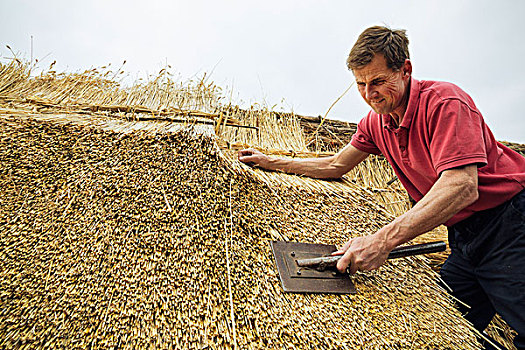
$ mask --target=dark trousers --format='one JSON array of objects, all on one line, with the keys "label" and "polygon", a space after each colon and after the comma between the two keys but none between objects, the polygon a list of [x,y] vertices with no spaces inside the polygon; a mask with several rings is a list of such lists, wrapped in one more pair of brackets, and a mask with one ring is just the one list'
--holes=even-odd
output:
[{"label": "dark trousers", "polygon": [[441,277],[452,290],[452,295],[471,307],[458,306],[467,319],[480,331],[484,331],[497,311],[518,334],[513,342],[518,349],[525,349],[525,190],[503,204],[492,209],[477,213],[471,217],[449,228],[449,242],[452,252],[441,269]]}]

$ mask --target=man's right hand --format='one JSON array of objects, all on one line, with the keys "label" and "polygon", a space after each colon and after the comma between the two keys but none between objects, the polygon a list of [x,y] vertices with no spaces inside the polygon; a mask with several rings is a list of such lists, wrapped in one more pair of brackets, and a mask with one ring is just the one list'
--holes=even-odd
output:
[{"label": "man's right hand", "polygon": [[238,160],[250,166],[255,166],[263,168],[267,168],[270,158],[259,151],[250,147],[249,149],[243,149],[238,152]]}]

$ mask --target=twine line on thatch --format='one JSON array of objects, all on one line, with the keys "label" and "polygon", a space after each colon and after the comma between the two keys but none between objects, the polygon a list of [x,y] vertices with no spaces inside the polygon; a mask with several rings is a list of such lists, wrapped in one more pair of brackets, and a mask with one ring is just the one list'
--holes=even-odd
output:
[{"label": "twine line on thatch", "polygon": [[[49,100],[34,98],[26,98],[22,99],[5,96],[0,96],[0,99],[8,103],[25,104],[44,107],[51,110],[43,110],[37,107],[37,111],[42,113],[57,113],[57,111],[66,111],[69,113],[90,114],[98,112],[125,113],[134,115],[128,118],[132,120],[153,120],[186,123],[190,121],[188,118],[195,117],[211,119],[211,121],[195,119],[190,120],[193,123],[199,124],[216,125],[218,128],[220,125],[234,127],[252,129],[258,130],[258,127],[240,124],[240,121],[233,117],[229,116],[224,117],[226,113],[213,114],[199,111],[185,110],[174,108],[159,110],[150,109],[143,106],[107,105],[60,104]],[[175,118],[173,117],[186,117],[186,119]],[[149,116],[143,116],[139,114],[145,114]],[[224,120],[224,123],[220,123]]]}]

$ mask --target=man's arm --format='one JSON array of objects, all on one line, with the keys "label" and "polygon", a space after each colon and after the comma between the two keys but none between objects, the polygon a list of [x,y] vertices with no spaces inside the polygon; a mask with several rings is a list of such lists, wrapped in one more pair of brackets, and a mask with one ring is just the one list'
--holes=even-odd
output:
[{"label": "man's arm", "polygon": [[349,144],[336,154],[328,157],[303,159],[293,158],[281,158],[269,157],[254,149],[247,149],[239,151],[238,155],[238,159],[243,162],[269,170],[279,171],[321,179],[339,178],[365,159],[369,154],[361,151]]},{"label": "man's arm", "polygon": [[375,233],[369,236],[350,239],[341,250],[333,254],[345,254],[338,263],[337,267],[342,273],[350,264],[350,273],[354,273],[358,270],[371,270],[379,268],[385,261],[388,255],[393,248],[410,240],[417,236],[430,230],[442,224],[451,218],[457,213],[474,202],[478,199],[478,178],[476,165],[469,165],[464,167],[447,170],[442,172],[440,177],[426,195],[411,209]]}]

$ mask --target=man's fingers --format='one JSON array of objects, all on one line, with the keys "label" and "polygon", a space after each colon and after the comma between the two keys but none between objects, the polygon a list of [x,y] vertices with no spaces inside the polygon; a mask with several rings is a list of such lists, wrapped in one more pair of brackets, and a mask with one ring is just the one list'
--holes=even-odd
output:
[{"label": "man's fingers", "polygon": [[253,154],[253,152],[251,152],[248,150],[242,150],[238,152],[238,159],[242,161],[247,158],[252,156]]},{"label": "man's fingers", "polygon": [[254,160],[255,157],[252,155],[245,155],[243,156],[239,155],[238,158],[241,162],[246,162],[244,163]]},{"label": "man's fingers", "polygon": [[343,256],[337,263],[337,270],[342,273],[344,273],[349,265],[351,264],[352,257],[350,252],[348,250]]},{"label": "man's fingers", "polygon": [[355,274],[358,270],[360,268],[356,265],[358,264],[352,263],[354,264],[350,264],[349,268],[348,266],[349,274],[351,275]]},{"label": "man's fingers", "polygon": [[238,154],[240,157],[243,156],[248,156],[253,155],[254,151],[254,149],[243,149],[238,152]]},{"label": "man's fingers", "polygon": [[388,254],[382,250],[382,247],[375,243],[376,236],[372,235],[373,236],[360,237],[356,237],[348,241],[342,249],[340,249],[336,252],[332,253],[332,255],[340,255],[340,253],[344,251],[344,255],[338,262],[337,267],[338,271],[343,272],[347,269],[350,274],[355,274],[358,270],[363,271],[367,271],[377,269],[383,264],[386,259]]},{"label": "man's fingers", "polygon": [[257,156],[256,152],[258,152],[254,149],[243,149],[245,150],[240,150],[238,153],[238,160],[250,166],[254,166],[257,165]]}]

